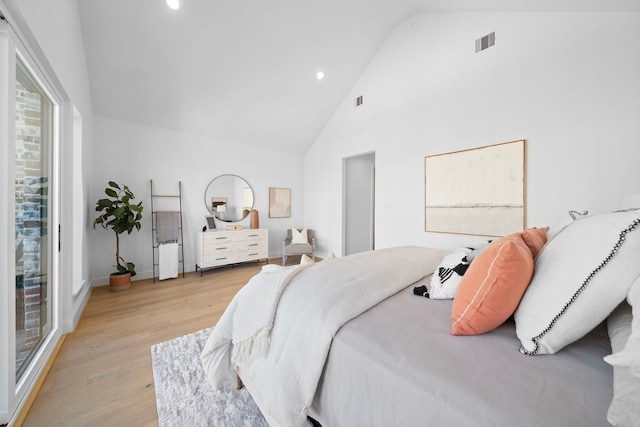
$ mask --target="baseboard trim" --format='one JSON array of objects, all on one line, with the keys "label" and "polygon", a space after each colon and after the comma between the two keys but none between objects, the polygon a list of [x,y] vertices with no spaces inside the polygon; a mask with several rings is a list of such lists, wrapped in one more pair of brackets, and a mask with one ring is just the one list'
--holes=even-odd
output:
[{"label": "baseboard trim", "polygon": [[35,385],[31,391],[28,398],[22,408],[14,424],[14,427],[21,427],[31,407],[38,394],[41,387],[45,380],[52,365],[56,358],[58,353],[61,348],[66,336],[67,335],[62,335],[45,366]]}]

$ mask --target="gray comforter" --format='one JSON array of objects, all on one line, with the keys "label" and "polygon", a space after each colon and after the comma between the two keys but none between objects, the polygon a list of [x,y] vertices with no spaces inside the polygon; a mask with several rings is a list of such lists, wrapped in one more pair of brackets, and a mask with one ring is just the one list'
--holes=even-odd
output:
[{"label": "gray comforter", "polygon": [[391,297],[344,325],[334,338],[310,414],[326,427],[355,426],[510,426],[607,426],[606,413],[612,398],[612,368],[602,360],[611,350],[606,328],[602,327],[555,355],[526,356],[520,353],[514,324],[509,321],[496,330],[479,336],[451,336],[451,300],[430,300],[412,294],[412,286]]}]

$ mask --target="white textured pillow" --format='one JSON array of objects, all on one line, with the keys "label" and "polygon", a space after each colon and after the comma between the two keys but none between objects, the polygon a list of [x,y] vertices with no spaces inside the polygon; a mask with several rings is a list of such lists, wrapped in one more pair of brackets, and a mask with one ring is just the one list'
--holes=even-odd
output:
[{"label": "white textured pillow", "polygon": [[[303,254],[300,260],[300,264],[302,265],[310,263],[314,263],[317,262],[312,259],[312,258],[305,254]],[[326,257],[321,260],[324,261],[335,259],[335,255],[336,254],[332,253]]]},{"label": "white textured pillow", "polygon": [[640,251],[640,210],[591,216],[574,222],[549,242],[536,259],[533,278],[515,313],[516,331],[522,345],[521,351],[526,354],[552,354],[580,338],[593,329],[611,313],[626,296],[632,283],[640,276],[640,263],[637,258]]},{"label": "white textured pillow", "polygon": [[[630,329],[630,335],[623,348],[614,345],[612,336],[612,348],[613,354],[609,356],[605,357],[605,361],[614,366],[629,368],[629,372],[640,379],[640,278],[634,282],[629,291],[627,298],[627,302],[631,305],[633,314]],[[640,382],[638,382],[638,397],[640,400]]]},{"label": "white textured pillow", "polygon": [[305,254],[304,254],[301,256],[300,263],[302,265],[315,262],[312,258]]},{"label": "white textured pillow", "polygon": [[625,303],[621,304],[609,317],[608,324],[613,354],[604,359],[613,366],[614,374],[614,396],[608,410],[607,419],[613,426],[640,426],[640,293],[640,279],[637,279],[631,287],[626,300],[632,307]]},{"label": "white textured pillow", "polygon": [[308,235],[307,230],[306,228],[301,231],[299,231],[296,229],[292,229],[292,239],[291,243],[294,244],[307,244],[308,242]]},{"label": "white textured pillow", "polygon": [[[631,334],[632,316],[632,310],[630,305],[625,300],[607,317],[607,330],[611,343],[612,352],[615,353],[623,350]],[[604,357],[607,362],[611,356],[612,355]]]}]

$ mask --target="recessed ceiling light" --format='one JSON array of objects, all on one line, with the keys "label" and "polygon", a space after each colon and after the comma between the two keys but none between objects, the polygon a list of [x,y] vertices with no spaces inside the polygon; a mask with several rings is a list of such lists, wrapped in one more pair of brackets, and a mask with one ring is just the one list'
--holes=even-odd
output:
[{"label": "recessed ceiling light", "polygon": [[322,71],[318,71],[316,75],[316,76],[318,80],[322,80],[324,77],[324,72]]},{"label": "recessed ceiling light", "polygon": [[179,0],[166,0],[167,5],[171,8],[171,9],[176,10],[179,8],[180,4],[179,5]]}]

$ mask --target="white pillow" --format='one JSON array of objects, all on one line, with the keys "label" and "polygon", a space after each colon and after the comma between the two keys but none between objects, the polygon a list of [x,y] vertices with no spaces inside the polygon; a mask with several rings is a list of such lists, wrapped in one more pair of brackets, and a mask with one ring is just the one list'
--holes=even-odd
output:
[{"label": "white pillow", "polygon": [[[303,254],[300,260],[300,264],[303,265],[309,263],[315,263],[315,262],[312,258],[305,254]],[[326,257],[322,259],[322,261],[326,261],[328,260],[335,259],[335,255],[336,254],[332,253]]]},{"label": "white pillow", "polygon": [[315,262],[312,258],[305,254],[303,254],[300,259],[300,264],[302,265]]},{"label": "white pillow", "polygon": [[[612,340],[612,348],[613,354],[605,357],[605,361],[614,366],[629,368],[629,372],[640,379],[640,278],[634,282],[630,289],[627,298],[627,302],[632,306],[632,320],[630,328],[631,333],[623,348],[613,345],[613,337]],[[638,386],[640,389],[640,381]]]},{"label": "white pillow", "polygon": [[516,333],[522,344],[521,351],[526,354],[552,354],[580,338],[593,329],[611,313],[626,296],[632,283],[640,276],[640,263],[637,258],[640,251],[640,211],[636,210],[587,217],[574,222],[547,244],[536,259],[533,278],[515,313]]},{"label": "white pillow", "polygon": [[431,277],[429,289],[429,298],[434,299],[453,299],[457,290],[459,284],[470,263],[468,257],[471,252],[471,248],[460,248],[455,251],[445,256],[442,262],[434,272]]},{"label": "white pillow", "polygon": [[291,243],[294,244],[308,244],[308,235],[307,230],[306,228],[301,231],[299,231],[296,229],[292,229],[292,239]]},{"label": "white pillow", "polygon": [[575,221],[585,217],[588,215],[588,211],[579,212],[574,210],[569,210],[567,216],[557,223],[550,227],[547,233],[547,242],[551,241],[555,237],[567,227]]},{"label": "white pillow", "polygon": [[[623,350],[631,334],[632,314],[631,306],[624,300],[607,318],[607,330],[611,343],[611,348],[613,353],[619,352]],[[611,356],[612,355],[604,357],[606,362]]]},{"label": "white pillow", "polygon": [[609,316],[608,326],[613,354],[604,358],[613,368],[614,375],[613,388],[614,396],[608,410],[607,419],[612,426],[640,426],[640,292],[640,278],[631,287],[627,299],[632,308],[627,303],[623,303]]}]

